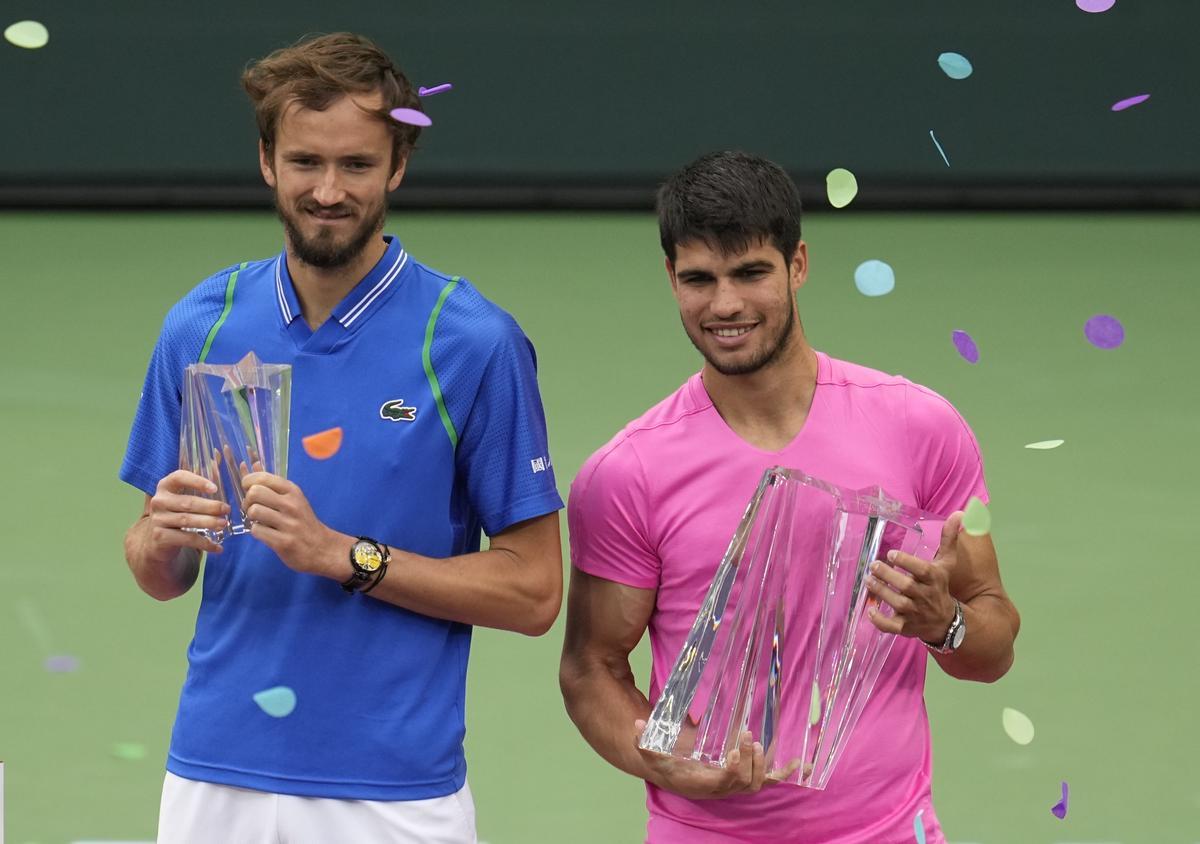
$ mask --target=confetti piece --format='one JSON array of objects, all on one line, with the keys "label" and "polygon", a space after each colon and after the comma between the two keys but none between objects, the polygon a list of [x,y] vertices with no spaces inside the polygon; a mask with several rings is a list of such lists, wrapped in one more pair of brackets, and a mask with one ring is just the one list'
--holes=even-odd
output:
[{"label": "confetti piece", "polygon": [[422,127],[427,127],[432,125],[432,120],[422,112],[417,110],[405,108],[396,108],[389,112],[390,116],[395,120],[399,122]]},{"label": "confetti piece", "polygon": [[1150,94],[1142,94],[1136,96],[1121,100],[1113,104],[1110,109],[1114,112],[1117,112],[1125,110],[1131,107],[1142,103],[1150,98]]},{"label": "confetti piece", "polygon": [[1014,709],[1005,707],[1002,713],[1002,721],[1005,732],[1016,743],[1022,745],[1030,744],[1034,736],[1034,727],[1030,719],[1024,714]]},{"label": "confetti piece", "polygon": [[1068,810],[1068,783],[1062,780],[1061,787],[1062,795],[1060,801],[1051,808],[1051,812],[1059,819],[1064,819]]},{"label": "confetti piece", "polygon": [[923,809],[914,816],[913,822],[915,841],[919,844],[926,844],[926,836],[923,821]]},{"label": "confetti piece", "polygon": [[1044,450],[1054,449],[1064,444],[1065,440],[1061,439],[1054,439],[1052,440],[1040,441],[1032,443],[1026,444],[1025,448],[1029,449]]},{"label": "confetti piece", "polygon": [[930,132],[930,136],[947,167],[951,166],[944,150],[934,134],[934,132],[931,128]]},{"label": "confetti piece", "polygon": [[47,28],[41,22],[30,20],[24,20],[12,24],[5,29],[4,36],[7,41],[16,46],[28,49],[38,49],[43,47],[48,43],[49,35]]},{"label": "confetti piece", "polygon": [[956,80],[965,79],[973,73],[973,68],[969,60],[961,54],[953,52],[944,52],[938,56],[937,62],[942,71],[949,77]]},{"label": "confetti piece", "polygon": [[342,443],[343,433],[341,427],[335,427],[302,438],[302,445],[307,454],[314,459],[321,460],[328,459],[337,453]]},{"label": "confetti piece", "polygon": [[810,700],[809,725],[817,725],[821,719],[821,696],[818,684],[815,680],[812,686],[812,692]]},{"label": "confetti piece", "polygon": [[843,168],[836,168],[827,173],[827,192],[830,204],[835,208],[841,208],[846,206],[857,196],[858,188],[856,178],[852,172]]},{"label": "confetti piece", "polygon": [[116,758],[128,761],[137,761],[146,757],[146,750],[143,744],[127,742],[120,742],[113,745],[111,749],[111,754]]},{"label": "confetti piece", "polygon": [[976,344],[972,337],[965,331],[955,329],[952,333],[952,342],[959,354],[968,362],[972,364],[977,364],[979,360],[979,352]]},{"label": "confetti piece", "polygon": [[52,673],[73,673],[79,669],[80,663],[79,658],[69,655],[55,655],[47,658],[44,662],[44,667],[47,672]]},{"label": "confetti piece", "polygon": [[277,686],[255,693],[253,699],[265,713],[273,717],[282,718],[290,715],[295,708],[297,700],[295,693],[289,686]]},{"label": "confetti piece", "polygon": [[893,290],[895,285],[895,279],[894,272],[891,266],[881,260],[868,260],[857,267],[854,275],[855,285],[861,294],[873,297],[885,295]]},{"label": "confetti piece", "polygon": [[1076,0],[1077,7],[1083,11],[1091,13],[1100,13],[1105,12],[1112,8],[1115,4],[1116,0]]},{"label": "confetti piece", "polygon": [[973,536],[984,536],[990,532],[991,524],[991,516],[986,506],[978,497],[972,496],[969,501],[962,518],[962,527],[964,531]]},{"label": "confetti piece", "polygon": [[1116,318],[1109,315],[1100,314],[1092,317],[1085,323],[1084,332],[1086,339],[1097,348],[1106,349],[1118,348],[1124,342],[1125,332],[1122,324]]},{"label": "confetti piece", "polygon": [[419,88],[418,95],[420,97],[432,96],[441,93],[452,90],[453,86],[451,83],[444,83],[429,88],[421,87]]}]

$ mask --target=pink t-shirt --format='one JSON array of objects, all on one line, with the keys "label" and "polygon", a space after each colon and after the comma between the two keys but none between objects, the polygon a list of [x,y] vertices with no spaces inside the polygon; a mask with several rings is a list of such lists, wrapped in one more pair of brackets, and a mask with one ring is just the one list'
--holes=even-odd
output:
[{"label": "pink t-shirt", "polygon": [[[981,457],[974,435],[951,404],[934,392],[903,379],[818,354],[817,386],[806,423],[794,440],[780,452],[761,451],[736,435],[716,411],[699,374],[627,427],[585,463],[572,484],[568,510],[572,563],[583,572],[630,586],[658,590],[649,628],[653,664],[649,698],[655,701],[690,629],[720,561],[764,470],[775,465],[793,468],[846,488],[880,485],[891,497],[942,516],[964,507],[972,494],[987,501]],[[897,639],[864,712],[824,792],[785,784],[766,788],[758,794],[696,802],[648,785],[649,844],[702,844],[722,842],[800,842],[814,844],[912,844],[914,816],[921,810],[929,844],[945,841],[931,803],[931,744],[923,697],[927,652],[914,638]]]}]

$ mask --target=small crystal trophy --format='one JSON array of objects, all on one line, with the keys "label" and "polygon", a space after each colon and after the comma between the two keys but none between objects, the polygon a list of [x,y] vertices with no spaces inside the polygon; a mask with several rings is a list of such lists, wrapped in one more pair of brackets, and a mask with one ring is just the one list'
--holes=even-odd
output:
[{"label": "small crystal trophy", "polygon": [[937,552],[943,518],[893,501],[878,487],[850,491],[794,470],[776,467],[765,471],[715,575],[704,602],[640,738],[641,748],[721,766],[747,729],[763,747],[770,779],[823,790],[861,715],[896,637],[877,630],[866,615],[871,606],[890,617],[894,611],[869,593],[865,583],[870,563],[896,549],[930,561]]},{"label": "small crystal trophy", "polygon": [[227,503],[231,508],[224,530],[189,529],[220,543],[229,536],[249,532],[251,525],[244,512],[241,478],[251,471],[266,471],[286,478],[290,414],[291,366],[279,364],[264,364],[251,351],[237,365],[193,364],[186,367],[183,383],[180,447],[180,467],[209,479],[217,485],[219,491],[206,497]]}]

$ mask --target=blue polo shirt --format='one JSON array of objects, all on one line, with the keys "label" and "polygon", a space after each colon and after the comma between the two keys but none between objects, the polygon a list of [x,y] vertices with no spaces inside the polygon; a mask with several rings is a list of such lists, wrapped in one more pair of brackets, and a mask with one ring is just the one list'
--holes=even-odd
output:
[{"label": "blue polo shirt", "polygon": [[[412,259],[397,240],[389,237],[386,254],[314,333],[303,319],[284,255],[229,268],[207,279],[170,310],[153,354],[119,477],[151,495],[160,479],[178,467],[182,373],[192,362],[235,363],[252,350],[264,362],[293,366],[288,475],[303,490],[319,519],[342,533],[375,537],[393,547],[440,559],[479,550],[482,531],[494,536],[513,524],[561,509],[549,456],[532,346],[512,317],[479,294],[468,282],[437,273]],[[261,542],[247,535],[226,539],[223,553],[205,560],[201,603],[166,768],[181,777],[273,792],[320,797],[381,800],[425,799],[453,793],[465,782],[464,701],[471,626],[424,616],[369,597],[349,596],[331,579],[291,571]],[[256,691],[288,685],[298,696],[294,712],[283,719],[269,716],[252,700]],[[329,460],[313,460],[301,447],[302,436],[340,426],[344,433],[342,448]]]}]

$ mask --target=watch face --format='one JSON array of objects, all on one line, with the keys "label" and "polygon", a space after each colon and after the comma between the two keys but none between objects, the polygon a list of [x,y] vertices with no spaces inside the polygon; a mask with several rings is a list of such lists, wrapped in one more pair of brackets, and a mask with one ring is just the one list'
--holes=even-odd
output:
[{"label": "watch face", "polygon": [[960,624],[954,633],[953,640],[951,644],[952,648],[956,649],[960,647],[965,637],[965,624]]},{"label": "watch face", "polygon": [[379,569],[382,563],[382,556],[379,549],[371,543],[365,542],[357,542],[353,548],[354,564],[360,570],[366,572],[373,572]]}]

